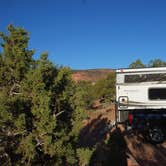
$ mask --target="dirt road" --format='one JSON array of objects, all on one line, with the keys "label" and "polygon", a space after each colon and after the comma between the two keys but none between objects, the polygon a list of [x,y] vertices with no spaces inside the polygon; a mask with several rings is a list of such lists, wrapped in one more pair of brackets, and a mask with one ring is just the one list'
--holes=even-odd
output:
[{"label": "dirt road", "polygon": [[162,166],[166,166],[166,142],[157,145],[153,145],[149,143],[140,135],[135,135],[124,130],[123,126],[119,126],[116,128],[111,129],[108,126],[109,123],[114,120],[114,105],[109,106],[109,107],[91,112],[89,114],[89,119],[84,123],[84,127],[80,135],[80,142],[81,146],[85,147],[89,147],[91,148],[96,147],[96,149],[92,156],[91,160],[90,165],[95,166],[103,166],[107,165],[112,166],[157,166],[155,165]]},{"label": "dirt road", "polygon": [[153,145],[145,140],[141,135],[136,136],[134,135],[124,135],[125,140],[127,145],[128,152],[136,161],[140,166],[154,166],[158,165],[161,166],[165,166],[166,164],[166,142],[162,143],[164,144]]}]

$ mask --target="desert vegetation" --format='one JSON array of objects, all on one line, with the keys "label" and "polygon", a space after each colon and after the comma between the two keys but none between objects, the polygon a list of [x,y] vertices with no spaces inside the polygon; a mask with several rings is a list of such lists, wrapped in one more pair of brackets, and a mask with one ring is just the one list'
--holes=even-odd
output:
[{"label": "desert vegetation", "polygon": [[[0,54],[0,133],[0,159],[1,165],[89,165],[90,161],[94,161],[91,158],[93,154],[96,150],[97,146],[82,146],[80,140],[80,134],[83,129],[83,120],[87,119],[90,111],[92,110],[92,106],[95,101],[111,103],[115,100],[115,72],[108,73],[107,77],[96,80],[94,84],[90,81],[82,80],[76,82],[72,80],[72,70],[69,68],[56,65],[48,60],[48,55],[45,51],[41,54],[39,59],[34,59],[35,50],[29,49],[29,33],[22,28],[9,25],[7,29],[8,33],[0,33],[0,41],[1,45]],[[141,60],[137,60],[128,66],[133,68],[151,66],[149,67],[166,66],[165,62],[158,59],[150,61],[148,65],[143,64]],[[113,145],[108,140],[109,144]]]},{"label": "desert vegetation", "polygon": [[[33,59],[34,50],[29,49],[28,45],[29,37],[29,33],[21,28],[10,25],[8,27],[8,34],[0,33],[1,41],[0,66],[0,126],[0,157],[1,165],[35,165],[37,164],[42,165],[47,163],[49,165],[76,165],[83,162],[83,158],[80,158],[84,152],[90,154],[90,149],[83,149],[77,145],[79,132],[81,127],[82,121],[86,116],[85,108],[83,109],[84,104],[83,103],[80,90],[71,78],[71,69],[64,67],[58,67],[48,60],[48,54],[43,52],[38,60]],[[85,158],[86,163],[89,162]]]}]

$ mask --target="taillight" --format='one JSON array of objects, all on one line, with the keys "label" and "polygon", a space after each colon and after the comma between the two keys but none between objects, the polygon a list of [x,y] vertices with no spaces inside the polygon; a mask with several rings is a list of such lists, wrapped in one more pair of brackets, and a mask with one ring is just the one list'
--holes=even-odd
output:
[{"label": "taillight", "polygon": [[130,126],[133,122],[133,115],[132,114],[128,114],[128,119]]}]

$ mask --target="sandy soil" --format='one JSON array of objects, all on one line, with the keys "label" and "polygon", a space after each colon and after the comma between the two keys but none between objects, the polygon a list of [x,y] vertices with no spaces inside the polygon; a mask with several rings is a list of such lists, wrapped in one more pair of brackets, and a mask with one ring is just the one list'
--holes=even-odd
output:
[{"label": "sandy soil", "polygon": [[89,112],[89,118],[83,122],[84,126],[80,134],[80,146],[92,148],[95,147],[96,149],[92,156],[91,160],[90,165],[95,166],[102,166],[106,165],[113,166],[156,166],[156,164],[160,166],[166,166],[166,142],[157,145],[153,145],[147,142],[140,134],[134,135],[136,134],[126,132],[123,126],[117,126],[117,128],[112,128],[108,125],[115,120],[115,109],[114,105],[110,105],[104,108]]}]

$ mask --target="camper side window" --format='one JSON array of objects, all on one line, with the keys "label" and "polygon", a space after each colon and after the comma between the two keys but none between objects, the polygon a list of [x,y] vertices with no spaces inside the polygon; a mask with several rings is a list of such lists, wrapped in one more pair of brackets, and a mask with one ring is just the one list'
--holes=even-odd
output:
[{"label": "camper side window", "polygon": [[166,81],[166,73],[158,73],[156,74],[137,74],[125,75],[125,83],[133,83],[146,82],[161,81]]},{"label": "camper side window", "polygon": [[149,99],[152,100],[166,100],[166,88],[150,88],[149,91]]}]

